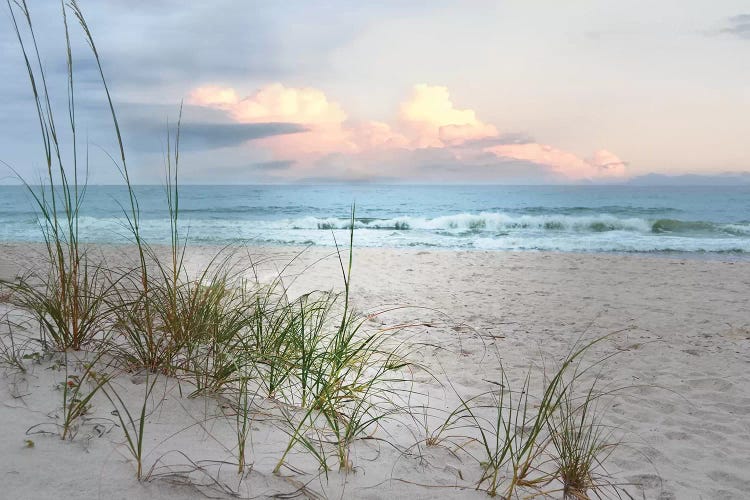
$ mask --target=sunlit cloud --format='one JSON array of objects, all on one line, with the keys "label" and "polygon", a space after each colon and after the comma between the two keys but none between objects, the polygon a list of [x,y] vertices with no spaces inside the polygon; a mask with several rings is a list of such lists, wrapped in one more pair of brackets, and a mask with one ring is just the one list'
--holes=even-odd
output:
[{"label": "sunlit cloud", "polygon": [[474,110],[456,108],[451,100],[448,88],[441,86],[432,86],[424,84],[418,84],[413,87],[412,94],[409,99],[401,104],[399,117],[404,126],[412,132],[417,147],[443,147],[448,145],[457,144],[470,140],[496,136],[498,133],[496,128],[492,125],[484,123],[478,119]]},{"label": "sunlit cloud", "polygon": [[423,84],[414,85],[408,98],[402,102],[392,123],[351,119],[341,106],[319,89],[288,87],[276,82],[242,98],[234,88],[215,86],[198,87],[189,94],[188,104],[221,110],[234,122],[243,124],[274,123],[296,124],[303,128],[298,133],[273,135],[253,141],[254,147],[267,148],[277,160],[294,160],[295,168],[284,173],[288,176],[328,175],[324,168],[335,166],[335,176],[348,172],[360,179],[374,169],[386,170],[389,165],[399,165],[397,174],[405,178],[418,178],[420,174],[416,166],[410,171],[406,158],[414,157],[410,152],[429,149],[444,151],[440,158],[442,170],[455,172],[463,168],[474,175],[480,172],[485,179],[502,178],[510,161],[538,167],[560,180],[603,179],[625,177],[627,164],[608,150],[599,150],[590,157],[582,158],[572,152],[527,140],[507,144],[496,127],[481,120],[474,109],[457,107],[446,87]]},{"label": "sunlit cloud", "polygon": [[324,92],[311,88],[293,88],[277,83],[261,88],[256,93],[234,103],[230,109],[230,114],[238,121],[247,123],[276,121],[298,123],[308,125],[337,125],[346,120],[347,116],[338,103],[329,101]]},{"label": "sunlit cloud", "polygon": [[394,130],[391,126],[384,122],[372,121],[353,124],[351,130],[352,134],[351,136],[359,152],[386,149],[401,149],[410,147],[411,142],[407,136]]},{"label": "sunlit cloud", "polygon": [[216,86],[204,86],[192,90],[187,99],[187,103],[193,105],[209,107],[214,107],[228,110],[239,102],[239,98],[235,90],[231,88],[227,88]]},{"label": "sunlit cloud", "polygon": [[596,151],[591,158],[584,159],[570,152],[558,149],[548,145],[533,143],[523,144],[505,144],[486,148],[487,151],[500,157],[525,161],[541,165],[548,166],[551,170],[568,178],[577,179],[589,179],[605,177],[623,177],[626,173],[626,164],[611,152],[604,150]]}]

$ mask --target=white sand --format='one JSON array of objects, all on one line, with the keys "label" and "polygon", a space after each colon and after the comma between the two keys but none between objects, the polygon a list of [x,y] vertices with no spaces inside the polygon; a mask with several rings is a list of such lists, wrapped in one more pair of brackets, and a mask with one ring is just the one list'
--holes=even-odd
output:
[{"label": "white sand", "polygon": [[[610,386],[634,386],[620,393],[606,420],[624,441],[606,463],[608,474],[634,498],[748,498],[750,484],[750,263],[602,255],[355,249],[352,297],[359,308],[375,312],[392,304],[421,306],[380,315],[371,322],[388,326],[416,320],[427,325],[400,334],[411,341],[445,346],[417,348],[414,358],[467,397],[495,388],[500,360],[516,381],[531,367],[538,376],[542,359],[559,359],[581,335],[590,338],[625,329],[591,351],[591,359],[617,351],[600,376]],[[188,498],[199,495],[192,487],[177,486],[164,478],[138,484],[106,399],[95,398],[92,418],[69,443],[51,435],[25,435],[30,426],[47,429],[60,409],[61,393],[54,388],[65,376],[48,362],[31,367],[26,377],[7,369],[0,379],[0,497],[19,499],[64,498]],[[271,418],[259,416],[253,427],[250,457],[254,469],[240,485],[231,467],[206,469],[249,498],[291,493],[307,482],[310,494],[342,498],[382,498],[487,497],[473,489],[480,465],[466,454],[441,447],[412,447],[408,456],[381,441],[359,441],[353,448],[354,473],[331,472],[327,481],[304,454],[292,458],[307,474],[270,474],[286,442]],[[150,417],[146,432],[146,470],[156,462],[175,466],[203,460],[233,460],[233,423],[215,400],[180,398],[173,380],[163,380],[157,390],[166,400]],[[292,293],[342,286],[338,261],[329,258],[313,266],[293,285]],[[35,245],[0,245],[0,277],[9,278],[25,266],[35,265]],[[405,449],[424,437],[424,429],[405,418],[390,423],[376,434]],[[429,395],[431,407],[452,409],[459,402],[452,390],[417,371],[415,390]],[[258,255],[273,256],[279,266],[294,254],[290,248],[253,248]],[[136,398],[145,385],[125,375],[118,382],[127,398]],[[293,268],[300,269],[331,251],[318,248],[307,251]],[[197,266],[208,259],[206,249],[192,248],[189,265]],[[273,276],[273,266],[267,262],[261,276]],[[128,249],[106,249],[111,257]],[[34,441],[32,449],[24,446],[26,438]]]}]

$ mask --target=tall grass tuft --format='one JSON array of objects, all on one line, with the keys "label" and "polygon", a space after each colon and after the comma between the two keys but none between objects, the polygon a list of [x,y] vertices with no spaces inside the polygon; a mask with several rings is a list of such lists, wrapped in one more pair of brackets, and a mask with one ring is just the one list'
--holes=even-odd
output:
[{"label": "tall grass tuft", "polygon": [[137,413],[129,407],[113,384],[108,381],[101,386],[101,390],[115,409],[114,413],[118,419],[125,435],[127,448],[136,463],[136,478],[140,481],[143,477],[144,440],[148,415],[148,404],[158,379],[158,375],[147,372],[144,385],[145,389]]},{"label": "tall grass tuft", "polygon": [[[476,487],[485,491],[492,497],[501,494],[503,498],[512,498],[519,488],[529,488],[539,492],[557,477],[557,472],[553,473],[545,469],[548,450],[554,432],[565,430],[565,424],[571,424],[571,414],[564,411],[575,383],[584,372],[573,370],[572,376],[566,377],[582,355],[592,346],[607,337],[602,337],[583,345],[575,346],[552,375],[546,378],[540,397],[531,397],[531,375],[527,374],[520,386],[514,390],[507,372],[501,366],[500,379],[495,384],[500,388],[468,399],[457,393],[461,402],[439,429],[440,434],[459,430],[474,434],[467,437],[479,444],[480,452],[475,457],[482,467],[482,473]],[[557,416],[565,415],[560,426],[553,431],[550,422]],[[558,444],[563,444],[564,438],[559,433],[556,437]],[[552,460],[560,464],[562,459],[557,455]],[[441,435],[432,438],[439,440]],[[481,402],[488,399],[489,403]]]},{"label": "tall grass tuft", "polygon": [[62,384],[62,422],[59,427],[61,439],[73,439],[79,420],[90,412],[92,399],[104,385],[108,383],[111,376],[107,373],[94,370],[105,353],[100,352],[90,361],[78,361],[82,366],[81,374],[69,374],[69,358],[67,352],[64,357],[65,379]]},{"label": "tall grass tuft", "polygon": [[29,352],[30,339],[26,338],[19,343],[14,333],[15,323],[10,319],[10,315],[6,312],[0,319],[0,324],[4,322],[7,329],[7,335],[4,331],[0,338],[0,367],[13,370],[19,373],[26,373],[27,369],[24,361],[31,355]]},{"label": "tall grass tuft", "polygon": [[[60,350],[79,350],[93,341],[100,330],[107,312],[104,302],[109,288],[101,265],[92,261],[79,241],[79,216],[86,190],[86,175],[88,171],[88,153],[83,159],[79,150],[76,116],[74,65],[71,47],[66,5],[61,3],[65,31],[67,62],[67,116],[66,125],[71,141],[70,151],[64,151],[62,133],[52,103],[54,99],[48,87],[45,69],[42,63],[31,13],[25,0],[19,0],[12,3],[7,0],[8,9],[25,64],[33,96],[41,134],[46,170],[38,188],[33,187],[19,175],[31,196],[38,213],[38,221],[45,244],[47,260],[41,268],[15,281],[2,283],[11,289],[16,304],[32,312],[41,325],[43,341],[51,347]],[[24,25],[26,36],[21,33]]]},{"label": "tall grass tuft", "polygon": [[[299,303],[298,327],[292,330],[295,336],[297,349],[292,351],[293,357],[287,356],[289,363],[289,376],[294,382],[290,389],[296,389],[303,412],[296,419],[288,418],[290,441],[273,471],[279,472],[292,448],[298,444],[316,457],[322,470],[329,470],[327,445],[331,445],[340,470],[351,471],[354,463],[350,456],[350,448],[355,440],[375,430],[381,421],[401,409],[396,403],[397,385],[407,381],[404,370],[409,365],[399,343],[393,344],[386,329],[367,333],[363,327],[367,318],[351,309],[350,290],[353,255],[353,227],[354,209],[352,209],[348,260],[346,264],[338,253],[344,282],[343,295],[325,295],[309,303],[310,296],[305,296],[306,301]],[[338,319],[333,325],[329,324],[331,310],[336,312]],[[340,312],[336,310],[335,302],[343,298]]]},{"label": "tall grass tuft", "polygon": [[249,366],[247,359],[250,354],[245,351],[248,320],[253,308],[253,291],[246,281],[238,278],[235,273],[229,269],[227,263],[217,266],[209,265],[197,279],[186,281],[179,286],[177,308],[180,320],[173,331],[182,335],[182,349],[176,365],[195,386],[195,390],[191,395],[215,395],[238,379],[240,368]]},{"label": "tall grass tuft", "polygon": [[556,466],[556,476],[563,486],[564,498],[579,500],[588,500],[592,491],[598,498],[600,490],[610,485],[603,464],[618,444],[613,438],[613,429],[602,424],[603,412],[601,405],[603,394],[596,391],[597,382],[596,378],[582,395],[577,394],[575,379],[561,395],[560,402],[548,421],[550,439],[554,448],[553,459]]},{"label": "tall grass tuft", "polygon": [[252,412],[251,408],[253,397],[250,386],[253,376],[248,370],[243,369],[239,375],[237,380],[236,403],[235,428],[237,448],[238,474],[242,474],[246,471],[247,457],[247,444],[251,430],[252,420]]}]

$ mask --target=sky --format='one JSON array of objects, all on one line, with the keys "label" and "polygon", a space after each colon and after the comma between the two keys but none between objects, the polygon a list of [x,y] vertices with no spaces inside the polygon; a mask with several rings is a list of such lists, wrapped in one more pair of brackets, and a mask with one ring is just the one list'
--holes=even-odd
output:
[{"label": "sky", "polygon": [[[78,0],[96,41],[122,126],[129,165],[136,183],[162,181],[168,128],[176,122],[183,102],[180,169],[184,183],[380,182],[435,183],[619,183],[650,174],[715,176],[750,171],[750,7],[747,0],[615,1],[606,0],[454,1],[278,1]],[[28,78],[6,5],[2,8],[0,38],[0,159],[27,179],[38,178],[46,166]],[[88,150],[90,183],[115,183],[120,175],[106,154],[116,152],[113,129],[94,62],[79,29],[71,20],[79,140]],[[60,3],[54,0],[28,0],[60,130],[65,129],[67,108],[65,45]],[[13,172],[0,164],[0,182],[12,182]],[[70,135],[60,132],[67,147]]]}]

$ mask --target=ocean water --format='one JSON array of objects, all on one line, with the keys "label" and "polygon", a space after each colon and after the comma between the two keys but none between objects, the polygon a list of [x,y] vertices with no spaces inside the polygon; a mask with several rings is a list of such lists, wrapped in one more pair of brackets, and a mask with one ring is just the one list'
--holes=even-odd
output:
[{"label": "ocean water", "polygon": [[[340,242],[347,242],[351,205],[356,202],[355,239],[356,246],[532,251],[665,253],[676,252],[700,255],[750,256],[750,186],[386,186],[382,185],[210,186],[185,185],[180,189],[180,212],[182,231],[193,243],[222,245],[233,242],[281,245],[334,245],[334,237]],[[89,186],[81,209],[80,230],[82,239],[94,242],[118,243],[129,241],[121,204],[127,203],[123,186]],[[40,234],[34,205],[25,187],[0,185],[0,241],[40,241]],[[163,186],[140,186],[136,188],[141,209],[143,234],[151,243],[169,243],[169,222]]]}]

